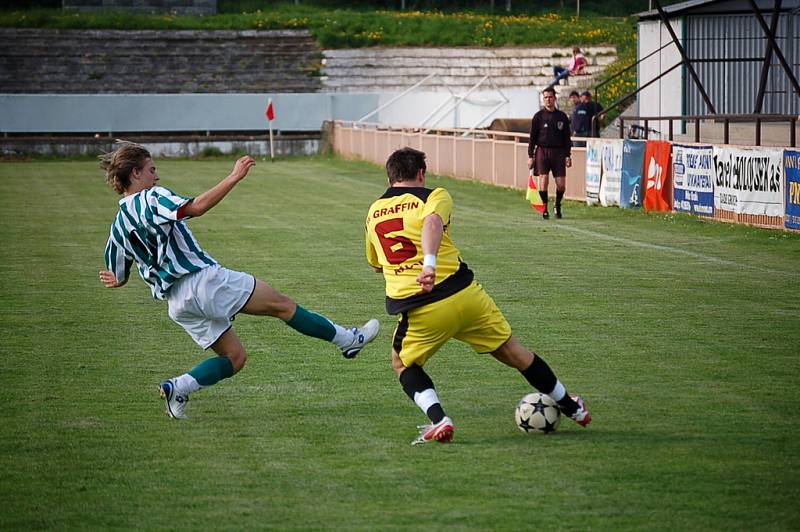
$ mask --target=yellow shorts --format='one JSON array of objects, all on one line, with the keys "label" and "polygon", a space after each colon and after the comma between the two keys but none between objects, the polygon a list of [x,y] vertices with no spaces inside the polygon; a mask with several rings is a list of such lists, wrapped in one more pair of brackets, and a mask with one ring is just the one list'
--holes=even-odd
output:
[{"label": "yellow shorts", "polygon": [[495,351],[511,337],[511,328],[504,316],[490,297],[478,283],[472,282],[470,286],[445,299],[413,309],[401,315],[394,333],[393,347],[406,367],[416,364],[422,366],[449,338],[455,338],[468,344],[478,353],[489,353]]}]

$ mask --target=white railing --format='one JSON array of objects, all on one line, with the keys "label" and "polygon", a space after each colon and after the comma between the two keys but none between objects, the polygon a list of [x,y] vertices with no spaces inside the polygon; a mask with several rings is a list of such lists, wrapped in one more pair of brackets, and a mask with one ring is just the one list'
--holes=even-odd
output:
[{"label": "white railing", "polygon": [[[426,152],[429,172],[454,178],[475,180],[494,185],[518,189],[526,189],[528,177],[527,160],[528,134],[500,131],[441,128],[428,130],[409,127],[396,127],[371,123],[358,123],[350,121],[335,121],[333,128],[333,150],[343,157],[360,159],[383,165],[391,153],[397,149],[408,146]],[[565,198],[585,201],[585,148],[572,148],[573,166],[567,170],[567,186]],[[554,184],[551,179],[551,192],[554,192]]]}]

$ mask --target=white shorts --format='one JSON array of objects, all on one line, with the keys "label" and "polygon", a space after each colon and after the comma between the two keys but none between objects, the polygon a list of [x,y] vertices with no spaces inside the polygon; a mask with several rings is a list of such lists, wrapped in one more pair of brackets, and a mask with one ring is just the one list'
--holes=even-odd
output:
[{"label": "white shorts", "polygon": [[231,323],[235,316],[246,304],[255,290],[255,278],[249,274],[227,269],[218,265],[214,265],[179,279],[171,288],[168,296],[169,314],[170,318],[183,327],[196,343],[204,349],[208,349],[215,342],[231,327]]}]

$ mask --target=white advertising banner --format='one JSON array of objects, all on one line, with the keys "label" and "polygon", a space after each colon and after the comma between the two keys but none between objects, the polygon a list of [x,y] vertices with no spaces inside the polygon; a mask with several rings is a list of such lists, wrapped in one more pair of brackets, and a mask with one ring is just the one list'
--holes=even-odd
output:
[{"label": "white advertising banner", "polygon": [[603,141],[598,140],[588,140],[586,148],[586,169],[585,173],[586,183],[586,200],[587,204],[597,204],[599,200],[601,173],[601,162]]},{"label": "white advertising banner", "polygon": [[760,147],[749,149],[714,146],[714,208],[741,214],[783,216],[783,179],[782,149]]},{"label": "white advertising banner", "polygon": [[623,153],[623,139],[611,139],[603,142],[601,155],[602,165],[601,183],[599,193],[599,200],[602,206],[620,206],[620,196],[622,169]]}]

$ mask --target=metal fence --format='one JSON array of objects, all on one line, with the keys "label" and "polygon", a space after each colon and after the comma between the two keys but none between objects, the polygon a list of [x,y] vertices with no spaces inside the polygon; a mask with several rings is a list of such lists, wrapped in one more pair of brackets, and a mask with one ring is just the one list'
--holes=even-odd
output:
[{"label": "metal fence", "polygon": [[[501,132],[482,130],[447,129],[422,130],[417,128],[399,128],[376,124],[368,124],[345,121],[335,121],[333,128],[333,147],[335,152],[347,158],[356,158],[383,165],[391,153],[397,149],[408,146],[426,152],[429,172],[456,178],[474,180],[493,185],[517,189],[526,189],[528,177],[527,160],[528,135],[523,133]],[[572,153],[573,166],[567,170],[565,198],[573,200],[585,201],[585,148],[573,148]],[[555,186],[551,179],[550,192],[555,193]]]}]

